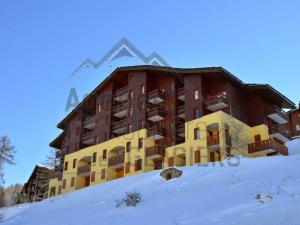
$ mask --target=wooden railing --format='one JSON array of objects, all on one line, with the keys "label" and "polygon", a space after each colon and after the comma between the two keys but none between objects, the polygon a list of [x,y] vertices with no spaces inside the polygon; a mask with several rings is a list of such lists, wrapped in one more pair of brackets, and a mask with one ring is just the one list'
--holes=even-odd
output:
[{"label": "wooden railing", "polygon": [[126,102],[118,104],[113,107],[113,112],[116,113],[120,111],[127,110],[128,108],[128,102]]},{"label": "wooden railing", "polygon": [[78,176],[79,175],[90,173],[91,169],[91,166],[89,165],[86,165],[78,167],[77,172]]},{"label": "wooden railing", "polygon": [[124,154],[120,154],[122,155],[116,156],[109,158],[108,162],[108,166],[115,166],[120,164],[124,164],[125,159],[125,155]]},{"label": "wooden railing", "polygon": [[209,135],[207,138],[207,146],[219,145],[220,143],[220,141],[219,134],[212,134],[214,135]]},{"label": "wooden railing", "polygon": [[248,147],[248,152],[250,153],[254,153],[270,149],[272,149],[277,152],[283,155],[288,155],[288,148],[282,144],[272,139],[267,139],[269,140],[265,140],[249,144]]},{"label": "wooden railing", "polygon": [[155,126],[153,127],[148,128],[147,133],[148,133],[148,137],[154,136],[155,135],[159,135],[165,137],[166,130],[164,130],[166,129],[159,126]]},{"label": "wooden railing", "polygon": [[288,139],[291,139],[291,135],[289,131],[283,126],[279,125],[275,125],[273,126],[269,126],[269,133],[272,134],[276,134],[278,133],[282,135]]},{"label": "wooden railing", "polygon": [[123,86],[125,87],[120,88],[115,91],[115,97],[124,95],[125,94],[128,92],[128,86]]},{"label": "wooden railing", "polygon": [[146,148],[146,157],[150,157],[155,155],[159,155],[163,157],[165,156],[165,148],[161,146],[154,146]]},{"label": "wooden railing", "polygon": [[276,105],[274,105],[270,107],[269,110],[269,114],[277,114],[286,120],[289,120],[289,117],[287,113],[278,106]]},{"label": "wooden railing", "polygon": [[177,96],[183,96],[184,94],[184,87],[180,87],[182,88],[178,88],[177,91]]},{"label": "wooden railing", "polygon": [[206,101],[207,105],[211,105],[223,102],[224,103],[228,105],[229,103],[229,99],[227,95],[228,94],[221,93],[223,94],[211,95],[208,96]]},{"label": "wooden railing", "polygon": [[181,107],[180,105],[177,109],[177,115],[184,114],[185,112],[185,108],[183,104]]},{"label": "wooden railing", "polygon": [[128,127],[128,122],[127,118],[119,121],[117,121],[112,123],[112,128],[113,130],[124,127]]},{"label": "wooden railing", "polygon": [[148,112],[148,117],[150,117],[158,115],[162,117],[164,117],[166,114],[166,110],[161,108],[153,107],[155,108],[150,109]]},{"label": "wooden railing", "polygon": [[86,117],[84,120],[83,125],[84,127],[89,125],[93,123],[95,123],[95,116],[88,116],[90,117]]},{"label": "wooden railing", "polygon": [[83,140],[87,140],[95,137],[95,131],[93,130],[88,132],[87,132],[83,134],[82,133],[82,138]]},{"label": "wooden railing", "polygon": [[148,92],[148,99],[150,99],[158,97],[164,100],[165,100],[165,92],[162,91],[158,89],[155,89],[155,90]]}]

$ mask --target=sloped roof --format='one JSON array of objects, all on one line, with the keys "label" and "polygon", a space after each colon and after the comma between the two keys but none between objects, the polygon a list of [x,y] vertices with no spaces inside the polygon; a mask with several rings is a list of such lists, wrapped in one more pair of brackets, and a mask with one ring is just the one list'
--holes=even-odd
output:
[{"label": "sloped roof", "polygon": [[295,105],[293,102],[271,86],[267,84],[246,84],[231,73],[222,67],[213,67],[191,68],[179,68],[158,66],[148,65],[137,65],[139,66],[134,66],[118,67],[93,90],[90,94],[69,113],[56,127],[63,129],[64,122],[78,111],[88,100],[108,82],[114,75],[120,72],[139,71],[158,71],[167,72],[172,75],[176,75],[180,74],[181,75],[197,73],[214,73],[218,72],[227,79],[234,83],[243,87],[249,90],[254,89],[262,91],[269,96],[278,99],[284,103],[284,108],[289,108],[294,109]]}]

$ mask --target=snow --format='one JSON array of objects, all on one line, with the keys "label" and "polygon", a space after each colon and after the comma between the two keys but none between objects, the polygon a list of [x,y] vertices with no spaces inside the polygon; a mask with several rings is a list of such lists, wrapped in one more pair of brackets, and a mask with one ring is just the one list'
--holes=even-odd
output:
[{"label": "snow", "polygon": [[[159,176],[160,171],[153,171],[88,187],[83,189],[45,200],[41,202],[1,210],[6,214],[3,224],[8,225],[80,225],[84,224],[93,225],[148,225],[152,224],[167,225],[197,225],[201,224],[210,225],[300,225],[300,154],[294,154],[290,156],[279,156],[259,158],[248,158],[242,157],[224,161],[220,163],[213,163],[178,168],[183,170],[183,175],[179,178],[166,181]],[[142,202],[135,208],[123,206],[115,208],[115,200],[124,197],[126,191],[139,191],[142,195]],[[289,143],[295,152],[300,151],[300,140]]]}]

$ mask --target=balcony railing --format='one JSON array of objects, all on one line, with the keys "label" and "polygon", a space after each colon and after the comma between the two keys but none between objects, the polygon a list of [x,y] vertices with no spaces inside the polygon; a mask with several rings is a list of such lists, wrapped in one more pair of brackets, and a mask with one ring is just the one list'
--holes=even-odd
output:
[{"label": "balcony railing", "polygon": [[115,91],[115,99],[116,101],[121,102],[128,100],[128,86],[125,86]]},{"label": "balcony railing", "polygon": [[207,145],[208,147],[215,146],[220,144],[220,141],[219,134],[212,134],[214,135],[209,135],[207,138]]},{"label": "balcony railing", "polygon": [[274,121],[280,124],[283,124],[288,122],[289,118],[288,114],[286,112],[276,105],[271,106],[268,110],[268,117]]},{"label": "balcony railing", "polygon": [[162,91],[158,89],[156,89],[154,90],[149,92],[148,95],[148,102],[149,102],[153,104],[158,104],[165,101],[166,96],[165,92]]},{"label": "balcony railing", "polygon": [[216,111],[225,108],[229,106],[229,100],[228,96],[224,93],[216,95],[210,95],[208,96],[206,101],[207,105],[207,109],[211,110],[212,111]]},{"label": "balcony railing", "polygon": [[112,131],[117,134],[121,134],[129,132],[128,131],[128,127],[129,123],[127,119],[122,119],[124,120],[113,122],[112,125]]},{"label": "balcony railing", "polygon": [[177,124],[176,128],[177,134],[179,137],[185,137],[185,124],[183,123],[179,123],[181,124]]},{"label": "balcony railing", "polygon": [[124,166],[125,156],[124,154],[120,154],[122,155],[116,156],[109,158],[108,162],[108,166],[117,168],[122,167]]},{"label": "balcony railing", "polygon": [[165,155],[165,148],[161,146],[154,146],[146,148],[146,157],[154,158],[158,158],[166,156]]},{"label": "balcony railing", "polygon": [[185,98],[184,87],[180,87],[182,88],[178,88],[177,91],[177,98],[183,101],[185,100]]},{"label": "balcony railing", "polygon": [[62,158],[64,155],[63,151],[59,150],[58,151],[57,150],[55,154],[56,158]]},{"label": "balcony railing", "polygon": [[148,114],[148,120],[152,121],[153,122],[157,122],[164,119],[166,114],[166,110],[165,109],[157,108],[156,107],[151,109],[150,109],[147,114]]},{"label": "balcony railing", "polygon": [[260,152],[264,152],[268,153],[277,152],[283,155],[288,155],[288,148],[282,144],[272,139],[267,139],[269,140],[265,140],[249,144],[248,146],[248,150],[249,154],[254,153]]},{"label": "balcony railing", "polygon": [[123,103],[115,105],[113,108],[113,114],[115,117],[122,118],[126,116],[127,116],[128,108],[128,102],[123,102]]},{"label": "balcony railing", "polygon": [[83,134],[82,133],[82,137],[81,139],[84,144],[92,144],[94,143],[95,135],[95,131],[93,130],[88,132],[87,132]]},{"label": "balcony railing", "polygon": [[272,126],[269,126],[269,132],[272,137],[275,137],[280,140],[284,142],[291,140],[291,135],[289,131],[284,127],[280,125],[276,125]]},{"label": "balcony railing", "polygon": [[178,117],[184,119],[185,119],[185,109],[184,105],[178,107],[177,108],[176,112]]},{"label": "balcony railing", "polygon": [[78,167],[77,171],[77,175],[86,175],[90,174],[91,168],[91,166],[89,165],[86,165]]},{"label": "balcony railing", "polygon": [[147,133],[149,138],[155,140],[163,139],[165,137],[166,131],[164,128],[157,126],[153,126],[155,127],[148,128]]},{"label": "balcony railing", "polygon": [[85,118],[83,123],[83,127],[87,129],[94,129],[95,127],[95,116],[90,116]]}]

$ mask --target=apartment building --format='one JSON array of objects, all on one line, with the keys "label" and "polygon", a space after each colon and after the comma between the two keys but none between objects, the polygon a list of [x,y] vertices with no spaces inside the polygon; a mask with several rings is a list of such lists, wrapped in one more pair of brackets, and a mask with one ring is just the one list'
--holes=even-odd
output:
[{"label": "apartment building", "polygon": [[250,157],[269,156],[276,154],[288,155],[288,150],[284,143],[292,138],[287,127],[289,116],[284,109],[295,109],[295,104],[282,94],[269,85],[251,84],[246,84],[222,67],[184,69],[146,65],[117,68],[99,85],[69,114],[58,124],[58,128],[62,129],[62,133],[50,143],[50,146],[57,149],[58,164],[55,169],[60,175],[49,182],[49,196],[82,188],[96,183],[103,182],[147,171],[174,166],[191,165],[195,163],[204,163],[222,160],[229,155],[242,154]]}]

